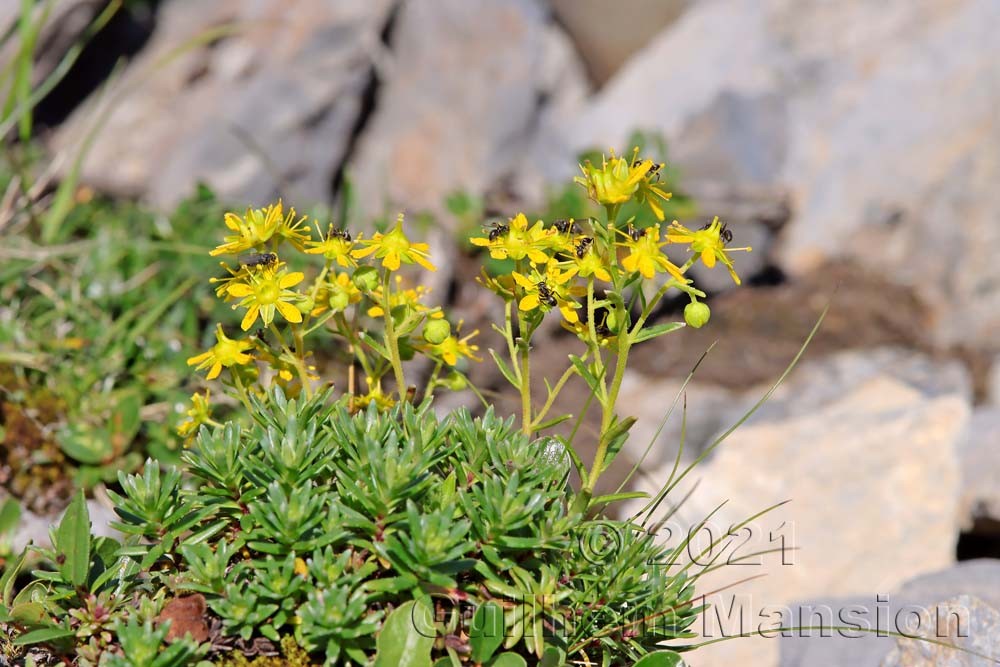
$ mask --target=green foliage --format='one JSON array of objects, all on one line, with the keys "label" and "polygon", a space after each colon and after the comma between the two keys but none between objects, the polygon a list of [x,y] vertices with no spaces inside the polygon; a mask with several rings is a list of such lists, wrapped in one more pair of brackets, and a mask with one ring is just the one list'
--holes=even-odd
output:
[{"label": "green foliage", "polygon": [[190,276],[213,272],[214,265],[205,248],[191,243],[195,231],[220,213],[212,193],[203,188],[169,217],[156,215],[137,206],[96,199],[79,203],[65,220],[53,246],[36,243],[37,228],[29,223],[5,237],[0,256],[0,384],[1,419],[8,436],[0,438],[0,445],[15,474],[6,484],[11,493],[37,512],[58,509],[76,486],[90,487],[98,483],[115,483],[119,470],[134,471],[149,454],[161,460],[177,460],[178,443],[174,431],[181,418],[174,407],[187,402],[189,377],[184,353],[202,343],[206,319],[230,315],[211,299],[211,286]]},{"label": "green foliage", "polygon": [[[112,494],[126,542],[83,536],[89,521],[80,495],[55,531],[54,549],[42,554],[59,565],[55,571],[36,571],[28,594],[42,613],[15,607],[21,643],[40,643],[65,656],[101,649],[115,653],[113,664],[181,665],[221,656],[189,642],[165,642],[166,625],[153,620],[168,597],[189,593],[202,594],[222,636],[279,643],[289,635],[318,662],[336,664],[421,665],[465,657],[486,665],[551,664],[587,659],[599,664],[628,665],[657,649],[658,642],[686,637],[698,610],[692,606],[693,580],[669,570],[672,553],[636,524],[587,517],[573,510],[577,496],[568,483],[571,463],[564,449],[552,439],[532,439],[489,411],[480,419],[460,411],[439,419],[428,407],[404,404],[381,414],[373,407],[353,415],[326,390],[309,399],[290,400],[277,388],[255,404],[252,426],[203,427],[177,469],[147,462],[141,474],[121,475],[121,493]],[[595,535],[615,534],[617,549],[593,549]]]}]

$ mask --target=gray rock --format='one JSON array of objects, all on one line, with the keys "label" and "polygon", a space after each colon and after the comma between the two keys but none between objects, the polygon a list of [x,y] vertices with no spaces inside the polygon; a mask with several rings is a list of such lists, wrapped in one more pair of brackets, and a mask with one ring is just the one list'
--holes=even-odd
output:
[{"label": "gray rock", "polygon": [[[791,620],[801,625],[819,610],[834,621],[830,624],[856,625],[860,621],[866,630],[894,630],[905,627],[912,610],[927,610],[932,618],[921,624],[934,635],[939,616],[943,623],[949,619],[949,606],[939,602],[961,596],[966,598],[958,617],[968,624],[962,629],[971,641],[982,639],[985,631],[979,624],[1000,602],[1000,561],[983,559],[958,563],[948,569],[918,577],[907,582],[896,591],[881,591],[870,595],[845,598],[823,598],[795,604],[790,607]],[[819,631],[808,632],[796,630],[780,638],[780,667],[878,667],[895,651],[897,639],[884,633],[855,632],[847,630],[829,630],[823,637]],[[950,654],[960,658],[965,655],[945,648],[940,658],[947,660]],[[917,664],[936,665],[953,663],[919,662]]]},{"label": "gray rock", "polygon": [[550,23],[542,4],[534,0],[412,0],[401,7],[393,28],[391,59],[380,73],[380,84],[374,112],[358,142],[358,148],[350,163],[359,205],[365,213],[378,214],[403,209],[442,212],[445,197],[459,188],[476,195],[511,173],[532,141],[548,108],[562,109],[565,96],[579,98],[586,87],[584,75],[564,36]]},{"label": "gray rock", "polygon": [[605,0],[552,0],[553,10],[561,24],[565,26],[582,56],[592,77],[599,83],[603,83],[636,52],[648,43],[665,26],[670,24],[692,4],[694,0],[632,0],[628,6],[628,11],[621,11],[608,4]]},{"label": "gray rock", "polygon": [[[715,537],[731,536],[710,553],[728,565],[699,579],[699,591],[726,590],[708,600],[723,614],[718,625],[707,624],[706,631],[713,638],[734,631],[726,611],[737,605],[755,618],[766,608],[810,596],[847,595],[896,589],[905,579],[952,564],[958,534],[959,468],[955,448],[967,424],[970,410],[968,399],[958,392],[936,394],[917,388],[885,369],[851,384],[842,384],[829,393],[802,385],[783,398],[796,410],[776,411],[737,429],[719,448],[714,456],[676,489],[671,501],[678,502],[694,483],[700,482],[666,525],[663,539],[674,540],[711,514],[709,526]],[[761,637],[714,644],[698,652],[698,664],[704,666],[740,664],[769,665],[777,661],[777,644]],[[653,493],[670,472],[666,465],[640,481]],[[790,500],[735,533],[729,528],[771,505]],[[779,552],[744,560],[753,553],[781,547]],[[735,581],[743,581],[732,591],[724,589]],[[818,374],[813,382],[824,383],[825,374]],[[688,556],[705,561],[696,550]]]},{"label": "gray rock", "polygon": [[[96,98],[75,113],[53,140],[57,148],[75,152],[96,120],[104,125],[84,163],[83,180],[115,194],[143,195],[159,205],[169,206],[191,193],[196,182],[204,180],[225,198],[258,206],[281,194],[301,208],[330,200],[333,176],[345,157],[352,130],[362,109],[362,96],[372,78],[372,61],[391,6],[390,0],[303,0],[290,5],[274,0],[251,3],[228,0],[206,4],[191,0],[173,0],[162,7],[154,37],[102,103]],[[236,25],[206,43],[206,31]]]},{"label": "gray rock", "polygon": [[989,404],[1000,407],[1000,355],[997,355],[992,362],[987,380],[986,399]]},{"label": "gray rock", "polygon": [[960,441],[959,452],[962,470],[962,491],[960,508],[963,529],[971,529],[975,522],[985,520],[1000,523],[1000,408],[979,408],[973,412],[965,437]]},{"label": "gray rock", "polygon": [[913,633],[925,637],[923,628],[933,628],[929,635],[932,639],[950,644],[946,646],[917,639],[898,639],[896,647],[881,663],[881,667],[994,667],[1000,660],[1000,611],[969,595],[963,595],[956,598],[937,602],[911,618]]},{"label": "gray rock", "polygon": [[584,147],[620,146],[635,127],[661,130],[670,142],[672,159],[689,179],[705,178],[788,188],[795,203],[794,218],[782,237],[782,267],[799,274],[832,257],[851,256],[918,290],[937,308],[933,331],[938,343],[965,341],[996,350],[1000,316],[1000,266],[992,249],[1000,242],[1000,189],[1000,159],[994,147],[1000,140],[1000,67],[1000,45],[994,29],[1000,19],[1000,5],[993,0],[895,0],[885,3],[857,0],[830,3],[787,0],[722,0],[695,4],[614,76],[582,113],[557,127],[558,138],[549,138],[546,173],[558,181],[570,174],[570,157]]}]

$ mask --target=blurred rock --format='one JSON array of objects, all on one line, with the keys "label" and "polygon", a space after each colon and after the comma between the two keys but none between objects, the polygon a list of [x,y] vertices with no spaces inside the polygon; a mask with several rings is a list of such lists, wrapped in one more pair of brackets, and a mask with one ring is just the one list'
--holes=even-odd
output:
[{"label": "blurred rock", "polygon": [[965,437],[961,439],[958,451],[960,456],[962,472],[961,516],[963,529],[971,529],[977,521],[991,521],[1000,525],[1000,408],[980,408],[973,412]]},{"label": "blurred rock", "polygon": [[171,0],[160,8],[156,33],[104,101],[91,100],[58,131],[54,146],[75,152],[94,123],[103,122],[103,128],[84,162],[83,181],[115,194],[144,196],[166,208],[189,194],[197,181],[204,180],[224,198],[258,206],[281,194],[301,207],[330,200],[334,175],[343,160],[372,75],[372,61],[392,5],[390,0],[310,0],[245,2],[226,0],[206,4],[195,0]]},{"label": "blurred rock", "polygon": [[628,11],[623,11],[603,0],[552,0],[553,10],[560,23],[566,28],[585,63],[592,79],[599,84],[603,83],[635,53],[645,46],[662,29],[677,19],[695,0],[632,0],[628,6]]},{"label": "blurred rock", "polygon": [[1000,6],[995,0],[897,0],[887,3],[852,0],[834,3],[803,3],[792,0],[724,0],[695,4],[618,72],[584,112],[557,127],[564,150],[551,149],[560,142],[549,138],[548,176],[560,180],[569,174],[570,157],[584,147],[620,145],[635,127],[662,130],[670,143],[672,159],[689,180],[707,179],[788,187],[795,203],[794,218],[783,239],[782,267],[798,275],[831,257],[852,256],[899,282],[916,287],[934,307],[932,331],[937,341],[948,344],[963,340],[996,350],[1000,344],[995,333],[1000,327],[1000,264],[993,260],[1000,237],[1000,191],[994,186],[1000,179],[1000,119],[994,111],[1000,103],[1000,42],[995,36]]},{"label": "blurred rock", "polygon": [[582,98],[587,88],[584,73],[565,36],[550,21],[543,4],[535,0],[411,0],[401,6],[391,34],[391,57],[379,72],[379,88],[373,114],[359,138],[357,150],[349,164],[357,191],[357,201],[363,213],[378,214],[402,209],[442,212],[445,197],[459,189],[478,195],[510,174],[523,156],[548,110]]},{"label": "blurred rock", "polygon": [[1000,656],[1000,611],[975,597],[964,595],[956,598],[937,602],[911,620],[916,628],[937,628],[930,636],[933,640],[942,641],[970,652],[965,652],[914,638],[897,640],[897,645],[881,663],[881,667],[993,667],[998,663],[994,657]]},{"label": "blurred rock", "polygon": [[[687,480],[671,495],[676,503],[692,484],[698,484],[664,529],[664,537],[676,540],[714,511],[703,537],[732,535],[723,546],[700,555],[707,541],[694,540],[688,556],[703,565],[714,555],[727,565],[699,580],[698,591],[707,592],[759,574],[768,576],[737,585],[734,590],[710,597],[716,611],[709,615],[704,633],[714,637],[742,630],[733,626],[732,608],[745,611],[753,623],[764,609],[814,595],[845,595],[894,589],[907,578],[952,564],[958,535],[959,467],[955,449],[969,418],[968,399],[959,392],[934,394],[940,388],[922,389],[882,371],[832,391],[790,388],[787,396],[795,395],[796,409],[787,415],[778,409],[738,428],[720,447],[711,461],[694,470],[696,480]],[[776,664],[777,644],[760,637],[716,644],[698,651],[698,665]],[[734,532],[731,527],[764,508],[787,499],[791,501]],[[665,465],[639,483],[654,492],[670,472]],[[780,548],[780,552],[751,558],[755,551]],[[829,374],[820,374],[812,382],[826,384]]]},{"label": "blurred rock", "polygon": [[[937,617],[942,619],[942,630],[947,629],[946,622],[952,618],[962,619],[962,629],[967,638],[956,642],[965,648],[998,655],[997,646],[983,651],[983,644],[995,640],[997,633],[983,624],[1000,605],[1000,561],[983,559],[958,563],[948,569],[919,577],[906,583],[897,591],[884,591],[848,598],[823,598],[791,605],[793,620],[809,624],[810,619],[823,619],[823,625],[848,625],[843,620],[868,630],[885,629],[893,631],[905,625],[914,610],[928,610],[931,618],[921,625],[924,637],[937,635]],[[874,633],[830,630],[823,635],[815,631],[794,631],[780,640],[780,667],[873,667],[897,663],[884,663],[884,659],[895,660],[897,639],[891,636],[879,636]],[[972,657],[943,647],[927,646],[943,652],[936,657],[943,662],[927,661],[902,664],[928,665],[963,665],[976,663],[948,662]],[[963,597],[960,610],[953,609],[951,603],[941,602]],[[949,616],[949,611],[958,611],[959,617]]]},{"label": "blurred rock", "polygon": [[986,400],[989,404],[1000,407],[1000,355],[997,355],[992,361],[987,377],[986,396]]}]

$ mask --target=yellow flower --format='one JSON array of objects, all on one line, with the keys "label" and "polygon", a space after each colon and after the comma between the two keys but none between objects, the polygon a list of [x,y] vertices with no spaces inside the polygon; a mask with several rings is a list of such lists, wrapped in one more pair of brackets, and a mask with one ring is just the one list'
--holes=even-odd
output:
[{"label": "yellow flower", "polygon": [[633,197],[654,166],[652,160],[637,160],[638,148],[635,148],[632,160],[616,157],[612,149],[610,159],[602,156],[602,164],[600,168],[593,166],[589,161],[580,166],[583,176],[574,178],[574,181],[587,189],[590,196],[596,203],[603,205],[616,205],[624,203]]},{"label": "yellow flower", "polygon": [[383,393],[379,382],[375,382],[370,378],[366,378],[369,388],[368,394],[354,396],[351,403],[353,411],[358,411],[365,408],[374,403],[379,411],[391,409],[395,404],[395,400],[390,396]]},{"label": "yellow flower", "polygon": [[321,241],[309,241],[306,245],[312,246],[304,251],[308,254],[322,254],[328,261],[334,261],[340,266],[346,268],[356,267],[357,263],[351,254],[355,245],[349,233],[343,230],[335,229],[331,223],[326,234]]},{"label": "yellow flower", "polygon": [[[429,288],[419,284],[416,288],[402,288],[403,281],[401,276],[396,276],[396,289],[390,290],[389,299],[390,311],[398,306],[404,306],[417,312],[429,311],[429,307],[422,303],[422,299],[430,292]],[[371,297],[377,302],[366,313],[371,317],[380,317],[385,313],[381,305],[382,297],[382,290],[381,285]],[[436,319],[444,316],[442,312],[437,311],[430,316]]]},{"label": "yellow flower", "polygon": [[622,261],[622,267],[627,271],[638,272],[647,279],[653,278],[656,272],[666,272],[679,281],[686,282],[685,278],[678,267],[668,260],[660,248],[667,243],[660,241],[660,228],[658,224],[644,230],[631,233],[623,233],[626,238],[625,242],[617,245],[628,248],[630,252]]},{"label": "yellow flower", "polygon": [[592,276],[606,282],[611,282],[611,276],[604,258],[594,250],[594,238],[585,236],[579,238],[571,247],[569,260],[560,265],[570,265],[580,277],[586,278]]},{"label": "yellow flower", "polygon": [[[282,202],[280,201],[263,209],[247,209],[246,214],[242,217],[228,211],[224,217],[225,224],[234,234],[224,237],[225,243],[210,251],[210,255],[215,256],[222,254],[233,254],[243,252],[261,246],[271,239],[284,222]],[[293,209],[290,214],[295,214]]]},{"label": "yellow flower", "polygon": [[211,422],[210,390],[206,390],[204,395],[196,393],[191,396],[192,407],[186,411],[188,418],[177,427],[177,433],[185,439],[185,441],[190,441],[200,426]]},{"label": "yellow flower", "polygon": [[226,288],[229,295],[242,300],[232,308],[246,307],[248,310],[241,323],[241,327],[245,332],[253,325],[259,315],[264,325],[269,326],[273,320],[276,308],[288,322],[298,323],[302,321],[302,313],[291,303],[299,300],[300,294],[290,289],[304,279],[304,274],[300,272],[287,273],[283,271],[267,270],[247,276],[248,282],[233,282]]},{"label": "yellow flower", "polygon": [[459,338],[455,335],[451,335],[439,344],[428,344],[423,347],[431,357],[441,359],[450,366],[455,366],[460,358],[467,358],[478,362],[482,359],[474,355],[480,347],[469,342],[473,338],[479,334],[477,329],[463,338]]},{"label": "yellow flower", "polygon": [[228,338],[224,333],[221,324],[218,324],[216,333],[217,343],[207,352],[191,357],[187,361],[187,365],[197,365],[197,370],[210,369],[207,375],[207,380],[215,379],[220,374],[222,367],[230,367],[236,365],[244,365],[250,362],[253,357],[245,352],[253,347],[253,343],[249,341],[241,341]]},{"label": "yellow flower", "polygon": [[552,229],[545,229],[543,222],[539,220],[529,228],[528,221],[523,212],[511,219],[504,234],[491,234],[492,238],[475,237],[469,240],[474,245],[488,248],[491,256],[495,259],[506,259],[521,260],[526,257],[532,262],[539,264],[544,264],[548,262],[549,256],[545,251],[551,247],[551,240],[556,230]]},{"label": "yellow flower", "polygon": [[673,243],[690,244],[690,250],[699,256],[705,266],[711,268],[715,266],[717,260],[723,263],[727,268],[736,285],[740,285],[741,281],[734,268],[732,261],[727,252],[735,250],[751,252],[751,247],[737,248],[726,248],[725,244],[732,239],[732,234],[719,220],[717,216],[710,223],[698,230],[692,231],[674,220],[667,232],[667,241]]},{"label": "yellow flower", "polygon": [[660,170],[665,166],[662,164],[657,164],[651,169],[639,183],[639,187],[635,197],[637,201],[646,203],[659,221],[664,221],[665,215],[661,202],[665,202],[671,199],[672,193],[667,191],[660,186],[658,182]]},{"label": "yellow flower", "polygon": [[523,289],[524,293],[518,303],[519,310],[529,312],[540,307],[544,313],[557,306],[567,322],[573,323],[579,320],[576,310],[581,307],[572,297],[581,295],[581,289],[569,285],[570,280],[576,275],[576,268],[563,271],[554,266],[550,266],[544,275],[534,271],[530,278],[517,272],[512,272],[512,276],[517,285]]},{"label": "yellow flower", "polygon": [[288,241],[300,251],[305,250],[305,244],[310,237],[310,233],[308,227],[304,224],[308,216],[303,216],[297,219],[295,209],[291,206],[287,213],[279,225],[277,231],[277,235]]},{"label": "yellow flower", "polygon": [[330,308],[334,313],[344,311],[351,305],[360,301],[362,297],[361,291],[353,282],[350,275],[345,272],[341,272],[332,280],[328,281],[326,288],[326,300]]},{"label": "yellow flower", "polygon": [[404,216],[400,214],[394,228],[386,234],[378,233],[370,240],[360,240],[359,243],[368,247],[352,250],[352,258],[362,258],[374,253],[376,258],[382,259],[382,266],[391,271],[399,270],[401,263],[411,264],[415,263],[430,271],[437,270],[428,260],[429,244],[411,242],[402,231],[402,224]]}]

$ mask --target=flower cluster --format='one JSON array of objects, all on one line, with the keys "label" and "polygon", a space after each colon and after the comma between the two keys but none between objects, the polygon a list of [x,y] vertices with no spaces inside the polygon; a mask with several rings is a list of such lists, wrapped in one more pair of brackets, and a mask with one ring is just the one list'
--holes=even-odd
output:
[{"label": "flower cluster", "polygon": [[[505,326],[500,330],[507,342],[508,361],[491,349],[503,375],[522,396],[522,429],[530,435],[566,417],[548,418],[548,413],[563,386],[573,374],[583,378],[603,412],[595,459],[589,469],[581,469],[585,492],[589,492],[621,446],[632,422],[617,416],[614,409],[630,349],[636,344],[678,329],[683,323],[650,323],[657,304],[673,289],[691,300],[684,312],[686,324],[696,328],[707,324],[711,312],[687,272],[699,261],[710,268],[720,263],[728,269],[736,285],[740,282],[729,253],[750,248],[731,248],[732,234],[717,218],[699,229],[690,229],[676,220],[664,226],[664,205],[672,197],[660,181],[664,165],[640,156],[637,147],[630,157],[603,157],[600,166],[587,162],[581,165],[582,176],[573,179],[587,190],[589,197],[605,211],[604,219],[531,221],[522,213],[504,222],[494,222],[470,242],[487,250],[492,258],[513,264],[503,275],[489,276],[484,269],[480,282],[505,300]],[[532,337],[546,312],[559,310],[563,327],[576,335],[587,346],[585,355],[571,355],[566,373],[553,384],[545,378],[547,397],[540,407],[534,403],[531,386],[530,353]],[[634,217],[620,220],[624,205],[632,201],[648,206],[658,222],[641,228]],[[668,255],[670,245],[680,250]]]},{"label": "flower cluster", "polygon": [[[242,215],[227,212],[224,221],[229,232],[211,256],[235,256],[236,263],[222,262],[225,277],[213,278],[217,296],[242,313],[240,330],[252,333],[232,339],[218,324],[214,346],[188,359],[188,364],[207,371],[207,380],[223,377],[245,404],[251,395],[264,395],[265,376],[292,393],[311,393],[319,376],[316,365],[336,357],[318,359],[309,343],[324,337],[339,339],[348,366],[344,386],[358,410],[372,403],[384,408],[391,407],[400,396],[412,396],[416,390],[406,382],[402,363],[418,353],[429,359],[434,367],[423,393],[429,397],[436,386],[463,387],[462,360],[478,360],[472,334],[453,333],[441,309],[427,304],[428,289],[421,285],[409,286],[400,271],[408,265],[434,272],[426,244],[410,240],[404,230],[404,217],[400,215],[391,229],[366,238],[330,224],[325,231],[314,221],[317,239],[304,218],[279,201],[261,209],[249,209]],[[181,434],[189,438],[201,423],[211,423],[208,392],[195,395]],[[291,269],[288,262],[305,269],[318,258],[323,264],[314,271]],[[387,375],[395,378],[395,395],[382,387]],[[429,329],[440,332],[441,323],[448,327],[446,335],[428,334]],[[356,376],[364,379],[368,389],[360,390]]]}]

